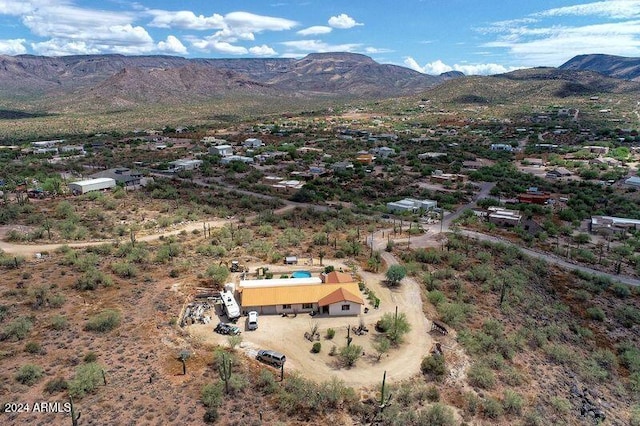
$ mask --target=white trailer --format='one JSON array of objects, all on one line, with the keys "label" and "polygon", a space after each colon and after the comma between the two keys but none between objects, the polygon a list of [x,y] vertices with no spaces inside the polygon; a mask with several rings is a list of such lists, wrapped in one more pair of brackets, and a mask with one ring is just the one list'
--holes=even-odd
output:
[{"label": "white trailer", "polygon": [[80,194],[84,194],[88,192],[114,188],[116,185],[115,179],[109,178],[97,178],[69,183],[69,188],[73,193]]},{"label": "white trailer", "polygon": [[238,304],[234,297],[233,292],[229,291],[222,291],[220,293],[222,300],[225,312],[230,321],[240,317],[240,309]]}]

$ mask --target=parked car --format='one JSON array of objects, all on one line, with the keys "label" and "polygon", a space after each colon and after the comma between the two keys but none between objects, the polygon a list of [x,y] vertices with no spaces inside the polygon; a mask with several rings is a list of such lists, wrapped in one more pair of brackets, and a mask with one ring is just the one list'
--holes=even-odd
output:
[{"label": "parked car", "polygon": [[256,330],[258,327],[258,313],[255,311],[250,311],[248,314],[247,325],[247,329],[250,330]]},{"label": "parked car", "polygon": [[286,360],[286,356],[278,352],[270,350],[259,350],[257,354],[256,359],[276,367],[280,367],[283,366]]},{"label": "parked car", "polygon": [[236,335],[241,333],[241,332],[240,328],[234,325],[230,324],[222,323],[223,322],[219,323],[218,323],[214,329],[215,332],[220,334],[227,335]]}]

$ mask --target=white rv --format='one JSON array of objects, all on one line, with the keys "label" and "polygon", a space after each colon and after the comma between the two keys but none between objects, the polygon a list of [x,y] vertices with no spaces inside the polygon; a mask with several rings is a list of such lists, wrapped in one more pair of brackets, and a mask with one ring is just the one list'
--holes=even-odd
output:
[{"label": "white rv", "polygon": [[240,309],[238,304],[235,299],[232,291],[222,291],[220,294],[222,299],[225,312],[229,320],[234,320],[240,317]]}]

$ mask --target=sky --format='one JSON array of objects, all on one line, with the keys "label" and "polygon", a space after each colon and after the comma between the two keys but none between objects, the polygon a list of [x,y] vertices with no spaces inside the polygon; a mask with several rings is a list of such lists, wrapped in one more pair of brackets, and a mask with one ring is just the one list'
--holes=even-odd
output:
[{"label": "sky", "polygon": [[249,58],[300,58],[315,52],[349,52],[365,54],[380,63],[400,65],[428,74],[457,70],[469,74],[493,74],[532,66],[558,66],[578,54],[602,53],[640,58],[640,0],[569,1],[565,0],[399,0],[226,0],[0,0],[0,54],[9,55],[29,54],[51,56],[117,53],[128,55],[171,55],[192,58]]}]

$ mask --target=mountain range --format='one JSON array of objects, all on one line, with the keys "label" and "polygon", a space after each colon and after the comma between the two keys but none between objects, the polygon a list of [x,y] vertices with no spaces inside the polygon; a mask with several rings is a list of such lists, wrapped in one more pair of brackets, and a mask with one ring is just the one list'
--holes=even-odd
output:
[{"label": "mountain range", "polygon": [[[0,56],[0,105],[17,110],[55,112],[93,108],[111,109],[130,108],[161,102],[200,103],[211,99],[240,97],[343,98],[385,98],[419,94],[431,89],[444,93],[462,93],[461,101],[482,102],[501,97],[498,88],[505,80],[524,85],[517,90],[527,91],[527,85],[540,89],[545,85],[551,95],[560,97],[601,92],[634,92],[640,90],[640,59],[601,55],[579,55],[557,68],[533,68],[490,77],[466,77],[460,72],[449,72],[434,77],[404,67],[379,63],[364,55],[349,53],[313,53],[301,59],[278,58],[264,59],[191,59],[169,56],[143,56],[99,55],[48,57],[27,55]],[[473,91],[485,86],[486,96]]]}]

